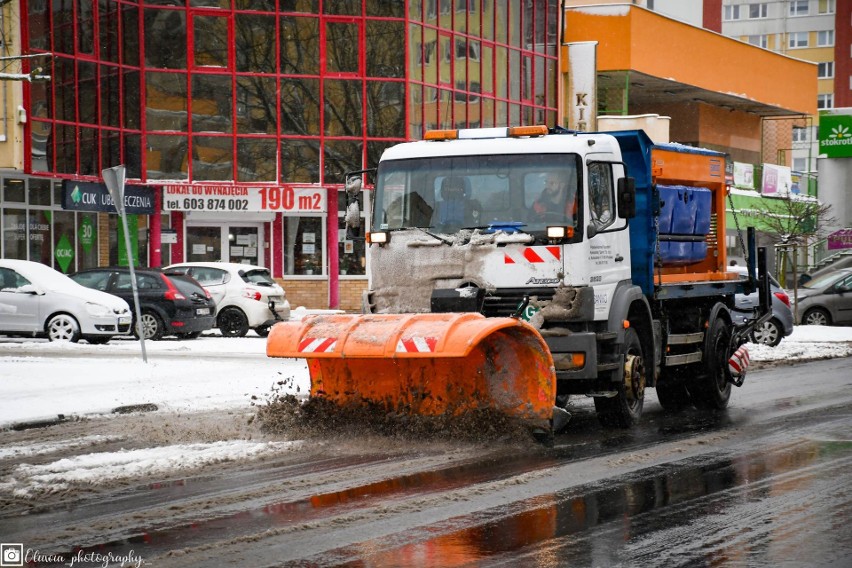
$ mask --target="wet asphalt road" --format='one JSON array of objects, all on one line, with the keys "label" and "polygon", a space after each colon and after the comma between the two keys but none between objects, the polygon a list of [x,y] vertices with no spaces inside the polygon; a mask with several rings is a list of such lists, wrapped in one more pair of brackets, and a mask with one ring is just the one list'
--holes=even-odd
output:
[{"label": "wet asphalt road", "polygon": [[850,566],[852,555],[852,375],[847,358],[753,371],[742,389],[734,389],[731,406],[725,413],[686,412],[671,416],[663,413],[650,390],[642,423],[629,431],[600,429],[589,402],[577,403],[572,424],[551,448],[496,443],[485,447],[409,443],[404,449],[379,439],[315,445],[312,451],[249,466],[231,466],[195,477],[158,480],[25,516],[0,518],[2,542],[33,542],[42,552],[69,553],[76,547],[121,555],[132,551],[151,566],[345,566],[362,567],[435,566]]}]

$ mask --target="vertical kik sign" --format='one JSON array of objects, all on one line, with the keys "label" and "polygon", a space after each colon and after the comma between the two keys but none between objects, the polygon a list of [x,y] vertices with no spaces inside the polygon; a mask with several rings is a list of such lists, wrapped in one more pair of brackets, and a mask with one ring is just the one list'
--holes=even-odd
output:
[{"label": "vertical kik sign", "polygon": [[594,41],[587,42],[576,42],[567,44],[568,56],[568,87],[567,91],[568,129],[582,131],[593,131],[597,130],[596,120],[597,116],[596,67],[596,50],[598,42]]}]

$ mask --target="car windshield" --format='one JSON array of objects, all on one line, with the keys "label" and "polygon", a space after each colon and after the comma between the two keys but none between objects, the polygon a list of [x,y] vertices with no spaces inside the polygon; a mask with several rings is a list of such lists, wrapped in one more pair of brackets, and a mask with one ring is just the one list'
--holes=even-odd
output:
[{"label": "car windshield", "polygon": [[393,160],[380,163],[377,176],[373,225],[376,230],[393,230],[409,228],[432,228],[437,232],[452,233],[461,229],[516,224],[525,232],[544,232],[547,226],[562,222],[580,226],[581,220],[573,217],[575,211],[582,211],[577,196],[581,195],[580,158],[575,154],[523,154],[519,155],[487,155],[439,157]]},{"label": "car windshield", "polygon": [[812,289],[818,289],[830,285],[847,275],[850,273],[844,272],[834,272],[816,277],[802,285],[803,288]]},{"label": "car windshield", "polygon": [[262,268],[264,269],[245,270],[240,272],[244,281],[254,284],[264,286],[270,286],[275,283],[270,274],[268,269]]}]

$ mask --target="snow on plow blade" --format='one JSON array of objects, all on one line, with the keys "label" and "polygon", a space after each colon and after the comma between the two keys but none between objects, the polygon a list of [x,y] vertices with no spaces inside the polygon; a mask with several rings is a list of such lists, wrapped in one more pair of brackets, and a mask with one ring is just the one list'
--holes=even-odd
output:
[{"label": "snow on plow blade", "polygon": [[311,374],[311,397],[324,397],[342,406],[353,404],[370,405],[376,404],[390,412],[424,416],[453,415],[480,409],[491,409],[520,420],[535,428],[549,430],[555,398],[556,382],[551,355],[543,339],[531,325],[513,318],[487,318],[477,313],[428,313],[401,315],[317,315],[295,322],[284,322],[274,325],[267,341],[267,356],[272,357],[305,358]]}]

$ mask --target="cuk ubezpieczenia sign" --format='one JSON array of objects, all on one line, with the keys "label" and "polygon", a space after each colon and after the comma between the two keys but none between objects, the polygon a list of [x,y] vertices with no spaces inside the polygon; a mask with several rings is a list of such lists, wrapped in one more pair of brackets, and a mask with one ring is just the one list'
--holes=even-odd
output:
[{"label": "cuk ubezpieczenia sign", "polygon": [[[63,210],[117,213],[114,201],[107,188],[104,184],[69,180],[64,180],[62,187],[62,206]],[[153,188],[144,186],[125,185],[124,206],[127,214],[139,214],[150,215],[155,213]]]},{"label": "cuk ubezpieczenia sign", "polygon": [[820,113],[819,124],[819,153],[829,158],[843,158],[852,157],[852,109],[847,108],[830,111],[824,111]]}]

